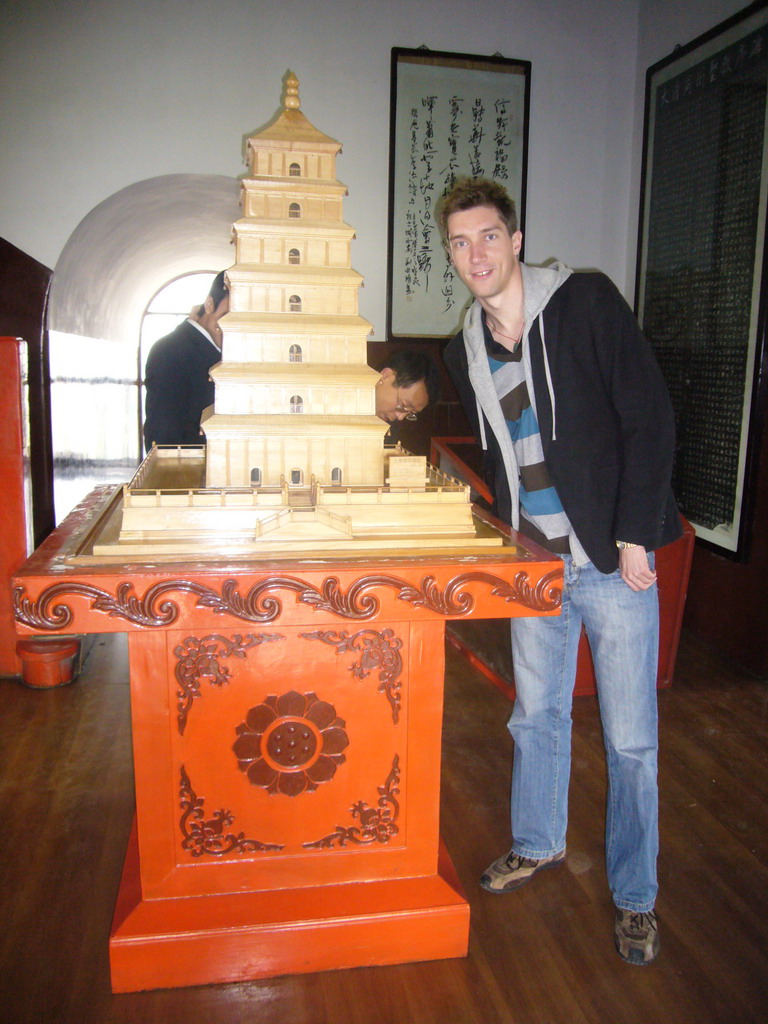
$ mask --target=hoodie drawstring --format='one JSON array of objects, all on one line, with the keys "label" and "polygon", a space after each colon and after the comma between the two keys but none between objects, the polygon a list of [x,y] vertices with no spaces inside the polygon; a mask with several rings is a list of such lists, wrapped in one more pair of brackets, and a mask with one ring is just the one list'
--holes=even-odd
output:
[{"label": "hoodie drawstring", "polygon": [[543,309],[538,316],[543,355],[544,359],[545,373],[552,414],[552,421],[551,440],[556,441],[556,407],[553,387],[550,368],[547,351],[543,315]]},{"label": "hoodie drawstring", "polygon": [[487,451],[488,447],[485,425],[485,419],[482,407],[478,396],[475,394],[477,413],[479,426],[481,437],[481,447],[483,451]]}]

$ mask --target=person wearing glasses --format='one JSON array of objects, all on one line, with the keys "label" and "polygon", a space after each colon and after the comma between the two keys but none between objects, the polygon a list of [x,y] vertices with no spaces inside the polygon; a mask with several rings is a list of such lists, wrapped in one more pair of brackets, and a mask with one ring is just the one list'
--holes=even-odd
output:
[{"label": "person wearing glasses", "polygon": [[386,366],[381,371],[376,387],[376,416],[388,423],[393,424],[403,420],[415,421],[420,413],[431,403],[436,402],[439,396],[439,375],[435,363],[421,351],[401,350],[390,357]]}]

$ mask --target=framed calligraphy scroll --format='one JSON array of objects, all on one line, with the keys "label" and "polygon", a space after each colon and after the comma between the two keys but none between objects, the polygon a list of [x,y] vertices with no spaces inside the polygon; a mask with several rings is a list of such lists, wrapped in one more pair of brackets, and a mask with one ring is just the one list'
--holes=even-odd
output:
[{"label": "framed calligraphy scroll", "polygon": [[415,49],[393,48],[391,62],[389,245],[387,311],[387,340],[419,340],[448,338],[458,330],[469,294],[446,259],[434,214],[438,199],[462,176],[493,178],[505,186],[515,201],[520,225],[524,229],[530,78],[530,62],[507,59],[499,56],[485,57]]},{"label": "framed calligraphy scroll", "polygon": [[636,295],[636,310],[669,386],[676,417],[677,443],[673,485],[681,510],[705,544],[730,557],[745,561],[751,526],[760,437],[765,403],[766,198],[768,194],[768,131],[768,7],[762,2],[752,5],[647,70],[645,127]]}]

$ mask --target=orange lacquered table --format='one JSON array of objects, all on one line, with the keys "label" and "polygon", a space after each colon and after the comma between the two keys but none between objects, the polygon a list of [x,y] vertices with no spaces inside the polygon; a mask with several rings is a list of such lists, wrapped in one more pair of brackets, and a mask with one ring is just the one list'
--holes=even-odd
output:
[{"label": "orange lacquered table", "polygon": [[128,632],[137,817],[128,850],[109,942],[114,992],[251,979],[291,973],[462,956],[467,950],[470,911],[438,832],[445,621],[455,618],[558,614],[562,578],[561,561],[509,533],[507,547],[469,555],[428,552],[416,555],[251,561],[90,564],[80,557],[112,491],[96,489],[31,557],[14,578],[14,607],[19,634]]}]

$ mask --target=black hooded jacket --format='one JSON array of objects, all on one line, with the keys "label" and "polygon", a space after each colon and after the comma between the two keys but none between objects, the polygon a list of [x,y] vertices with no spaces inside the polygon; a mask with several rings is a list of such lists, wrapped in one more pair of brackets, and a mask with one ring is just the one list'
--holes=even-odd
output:
[{"label": "black hooded jacket", "polygon": [[[612,573],[618,566],[617,540],[637,543],[652,551],[681,535],[680,517],[670,486],[674,449],[674,416],[664,380],[651,349],[627,303],[607,277],[598,273],[564,273],[556,282],[551,269],[540,270],[522,265],[526,314],[523,358],[529,360],[534,393],[530,396],[538,419],[545,460],[561,503],[586,554],[602,573]],[[486,460],[499,518],[518,527],[516,467],[505,461],[505,440],[491,409],[496,394],[486,386],[487,364],[478,302],[467,314],[464,330],[454,337],[445,350],[445,360],[476,436],[487,445]]]}]

